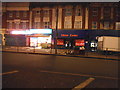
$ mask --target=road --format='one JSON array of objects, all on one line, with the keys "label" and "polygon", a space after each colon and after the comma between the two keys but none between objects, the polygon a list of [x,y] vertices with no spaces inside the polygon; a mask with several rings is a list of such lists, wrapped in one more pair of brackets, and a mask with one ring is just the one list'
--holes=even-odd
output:
[{"label": "road", "polygon": [[[118,72],[118,61],[107,60],[97,59],[87,58],[71,57],[63,56],[43,55],[29,54],[11,53],[3,53],[3,57],[2,55],[3,61],[3,70],[2,74],[3,78],[3,88],[70,88],[72,89],[76,87],[84,86],[84,88],[117,88],[118,86],[118,76],[117,78]],[[81,83],[85,83],[83,82],[88,83],[86,86],[83,85],[86,85]],[[89,82],[91,83],[89,85],[88,81]]]}]

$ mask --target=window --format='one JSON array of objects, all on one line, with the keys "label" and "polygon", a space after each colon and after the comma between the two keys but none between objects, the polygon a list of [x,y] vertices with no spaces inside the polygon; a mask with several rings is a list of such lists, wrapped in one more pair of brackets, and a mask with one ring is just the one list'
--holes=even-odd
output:
[{"label": "window", "polygon": [[104,22],[104,29],[109,29],[110,25],[109,26],[109,22]]},{"label": "window", "polygon": [[10,18],[13,17],[13,12],[9,12],[9,14],[8,14]]},{"label": "window", "polygon": [[22,29],[27,29],[27,24],[28,23],[24,22],[22,24]]},{"label": "window", "polygon": [[75,21],[74,26],[74,28],[78,29],[82,28],[82,24],[81,21]]},{"label": "window", "polygon": [[65,9],[65,16],[72,16],[72,9]]},{"label": "window", "polygon": [[105,7],[104,10],[104,18],[110,18],[110,9],[112,8]]},{"label": "window", "polygon": [[23,13],[23,17],[27,17],[27,11],[24,11]]},{"label": "window", "polygon": [[43,10],[43,13],[44,17],[48,17],[49,15],[49,10]]},{"label": "window", "polygon": [[7,28],[10,29],[14,28],[13,27],[13,23],[12,22],[8,22]]},{"label": "window", "polygon": [[81,16],[81,10],[82,9],[78,8],[76,10],[76,16]]},{"label": "window", "polygon": [[35,22],[34,24],[34,28],[37,29],[41,28],[40,27],[40,22]]},{"label": "window", "polygon": [[95,22],[92,22],[92,29],[97,29],[97,22],[93,21]]},{"label": "window", "polygon": [[116,30],[120,30],[120,22],[116,22]]},{"label": "window", "polygon": [[16,11],[16,17],[20,17],[20,12],[18,11]]},{"label": "window", "polygon": [[98,16],[98,8],[93,8],[92,11],[92,15],[93,17]]},{"label": "window", "polygon": [[20,23],[16,22],[15,25],[15,29],[19,29],[20,27]]},{"label": "window", "polygon": [[35,17],[40,17],[40,11],[36,11],[35,13]]},{"label": "window", "polygon": [[43,27],[46,28],[50,28],[50,22],[44,22],[43,25],[44,23]]},{"label": "window", "polygon": [[65,21],[64,24],[64,28],[68,28],[71,29],[72,27],[72,22],[68,21]]}]

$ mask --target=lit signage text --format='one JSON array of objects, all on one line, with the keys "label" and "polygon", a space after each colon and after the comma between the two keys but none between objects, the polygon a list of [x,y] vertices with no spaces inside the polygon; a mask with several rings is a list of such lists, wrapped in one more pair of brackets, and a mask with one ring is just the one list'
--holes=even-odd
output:
[{"label": "lit signage text", "polygon": [[52,29],[29,29],[31,30],[21,31],[12,31],[11,34],[52,34]]},{"label": "lit signage text", "polygon": [[70,36],[71,37],[78,37],[78,35],[76,34],[61,34],[61,36],[66,37]]}]

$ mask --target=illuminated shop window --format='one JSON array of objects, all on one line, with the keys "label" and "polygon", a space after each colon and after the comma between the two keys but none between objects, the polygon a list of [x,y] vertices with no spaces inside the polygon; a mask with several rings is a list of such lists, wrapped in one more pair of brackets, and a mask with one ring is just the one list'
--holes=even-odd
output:
[{"label": "illuminated shop window", "polygon": [[69,9],[65,9],[65,16],[72,16],[72,9],[68,8]]},{"label": "illuminated shop window", "polygon": [[92,22],[92,29],[97,29],[97,22]]},{"label": "illuminated shop window", "polygon": [[105,29],[109,29],[110,27],[110,23],[108,22],[104,22],[104,26],[103,24],[104,28]]},{"label": "illuminated shop window", "polygon": [[82,28],[82,24],[81,21],[75,21],[74,25],[74,29],[75,28],[77,29]]}]

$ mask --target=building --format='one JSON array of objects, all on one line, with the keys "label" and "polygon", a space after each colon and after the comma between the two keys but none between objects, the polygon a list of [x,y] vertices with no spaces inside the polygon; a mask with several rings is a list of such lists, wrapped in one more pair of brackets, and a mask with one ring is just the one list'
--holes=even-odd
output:
[{"label": "building", "polygon": [[[48,34],[42,33],[37,33],[26,35],[25,34],[20,37],[24,37],[25,42],[24,46],[35,46],[40,47],[41,38],[39,37],[46,37],[47,40],[51,38],[51,34],[52,36],[51,43],[53,45],[54,45],[56,38],[56,31],[57,33],[57,42],[58,48],[70,48],[77,47],[75,48],[84,47],[88,43],[89,48],[92,42],[96,43],[97,40],[96,40],[98,36],[102,36],[106,35],[111,36],[120,36],[118,35],[120,28],[120,7],[118,2],[69,2],[32,2],[30,3],[6,3],[6,11],[4,15],[6,15],[6,19],[3,20],[6,25],[6,33],[10,34],[13,31],[27,31],[37,30],[34,32],[44,32],[40,30],[45,30],[50,29],[54,32]],[[22,44],[22,39],[21,42]],[[30,43],[35,43],[33,44]]]}]

